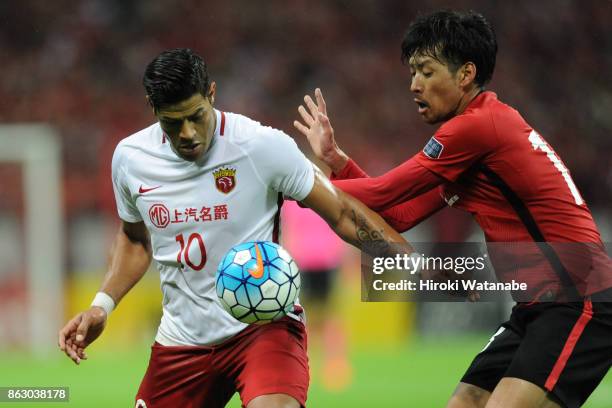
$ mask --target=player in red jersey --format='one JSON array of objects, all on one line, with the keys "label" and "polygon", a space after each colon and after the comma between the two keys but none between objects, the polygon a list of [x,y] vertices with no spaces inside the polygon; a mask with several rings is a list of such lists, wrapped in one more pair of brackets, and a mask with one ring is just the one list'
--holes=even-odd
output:
[{"label": "player in red jersey", "polygon": [[[513,271],[538,289],[530,303],[517,302],[509,321],[502,324],[483,351],[477,355],[448,402],[448,407],[577,407],[582,405],[607,372],[612,362],[612,307],[603,301],[611,301],[612,269],[591,214],[564,164],[552,148],[514,109],[498,100],[496,94],[484,90],[494,71],[497,48],[495,36],[489,23],[480,14],[443,11],[420,17],[412,23],[402,43],[402,58],[408,63],[412,76],[411,90],[420,115],[427,124],[442,124],[420,153],[382,176],[370,178],[336,144],[321,91],[315,90],[316,104],[309,96],[305,97],[307,108],[297,108],[305,124],[293,123],[308,139],[316,155],[332,169],[336,185],[381,213],[391,225],[401,231],[407,230],[446,205],[470,212],[483,230],[489,247],[508,248],[523,245],[539,252],[541,260]],[[571,252],[587,252],[588,262],[571,265],[566,254]]]}]

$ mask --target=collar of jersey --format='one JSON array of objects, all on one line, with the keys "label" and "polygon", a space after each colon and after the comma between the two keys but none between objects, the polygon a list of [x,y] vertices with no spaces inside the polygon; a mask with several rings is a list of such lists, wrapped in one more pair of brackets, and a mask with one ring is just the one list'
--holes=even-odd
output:
[{"label": "collar of jersey", "polygon": [[216,125],[213,138],[214,137],[215,138],[220,135],[221,118],[221,114],[219,110],[215,109],[214,108],[214,112],[216,116]]}]

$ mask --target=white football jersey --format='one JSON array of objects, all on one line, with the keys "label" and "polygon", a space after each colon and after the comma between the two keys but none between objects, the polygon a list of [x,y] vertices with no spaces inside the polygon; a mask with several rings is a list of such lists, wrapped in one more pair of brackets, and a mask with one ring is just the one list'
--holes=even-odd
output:
[{"label": "white football jersey", "polygon": [[216,111],[217,126],[208,152],[197,162],[185,161],[176,155],[158,123],[127,137],[118,144],[113,157],[112,168],[113,185],[120,219],[129,222],[144,221],[150,234],[153,256],[159,270],[163,297],[163,314],[156,338],[162,345],[207,345],[219,343],[244,329],[246,325],[236,320],[222,308],[215,291],[215,273],[222,258],[231,247],[242,242],[257,240],[278,240],[280,207],[283,195],[298,200],[304,199],[311,191],[314,183],[313,165],[303,154],[292,139],[281,131],[268,127],[241,115]]}]

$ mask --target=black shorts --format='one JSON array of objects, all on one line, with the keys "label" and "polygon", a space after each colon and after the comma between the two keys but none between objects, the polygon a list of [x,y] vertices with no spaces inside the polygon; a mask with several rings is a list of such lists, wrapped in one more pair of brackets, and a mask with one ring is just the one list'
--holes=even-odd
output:
[{"label": "black shorts", "polygon": [[503,377],[513,377],[523,379],[537,385],[551,393],[556,401],[569,408],[580,407],[603,379],[612,364],[612,303],[599,302],[588,300],[582,303],[543,303],[529,304],[519,303],[513,309],[509,320],[501,325],[484,348],[475,358],[460,381],[477,386],[491,392]]}]

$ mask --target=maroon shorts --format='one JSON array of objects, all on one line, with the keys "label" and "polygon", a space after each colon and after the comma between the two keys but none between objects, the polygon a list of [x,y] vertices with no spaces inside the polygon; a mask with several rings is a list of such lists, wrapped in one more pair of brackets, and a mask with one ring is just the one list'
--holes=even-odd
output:
[{"label": "maroon shorts", "polygon": [[149,365],[136,397],[136,407],[156,408],[160,407],[207,408],[224,407],[235,392],[239,392],[244,407],[254,398],[261,395],[280,393],[292,396],[304,407],[309,383],[309,372],[307,352],[307,338],[305,328],[302,322],[286,317],[262,326],[252,325],[228,340],[216,346],[163,346],[157,343],[153,344]]}]

